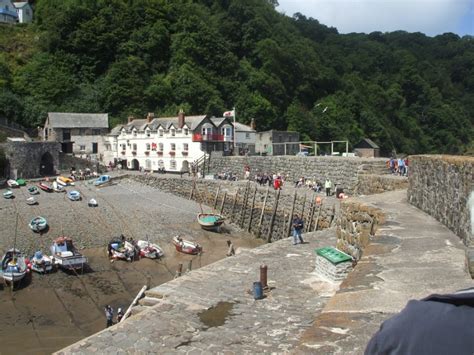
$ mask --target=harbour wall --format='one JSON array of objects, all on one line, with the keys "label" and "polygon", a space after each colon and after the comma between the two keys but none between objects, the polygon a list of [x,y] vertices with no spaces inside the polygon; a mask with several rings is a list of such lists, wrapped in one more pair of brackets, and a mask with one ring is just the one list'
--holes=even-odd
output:
[{"label": "harbour wall", "polygon": [[469,203],[470,196],[474,195],[474,157],[429,155],[410,156],[408,200],[413,205],[427,213],[446,226],[458,236],[459,236],[466,246],[472,246],[473,240],[472,212],[474,208],[474,197],[470,198],[473,202]]}]

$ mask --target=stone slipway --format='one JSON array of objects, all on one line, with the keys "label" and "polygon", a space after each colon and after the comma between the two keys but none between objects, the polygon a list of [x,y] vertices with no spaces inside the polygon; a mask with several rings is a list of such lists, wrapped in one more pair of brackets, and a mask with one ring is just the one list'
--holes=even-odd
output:
[{"label": "stone slipway", "polygon": [[382,209],[386,215],[386,222],[377,232],[376,236],[365,250],[362,258],[355,269],[341,285],[340,289],[328,302],[316,319],[313,326],[306,331],[296,352],[307,353],[319,353],[360,354],[364,352],[367,343],[383,321],[401,310],[410,299],[419,299],[433,293],[450,293],[463,288],[472,287],[473,283],[465,264],[465,248],[458,237],[444,226],[423,212],[407,203],[406,190],[359,198],[361,202],[367,203]]},{"label": "stone slipway", "polygon": [[[319,279],[314,273],[315,259],[314,249],[322,246],[335,245],[334,229],[305,235],[307,244],[293,246],[289,238],[251,250],[246,250],[234,257],[230,257],[189,273],[170,282],[154,288],[147,292],[145,300],[147,305],[156,304],[133,316],[123,323],[116,325],[60,351],[59,354],[119,353],[184,353],[191,354],[212,353],[235,354],[273,352],[280,353],[290,351],[298,345],[300,337],[312,323],[316,316],[336,290],[336,285]],[[234,304],[223,326],[208,327],[200,320],[199,313],[217,305],[220,301]],[[254,301],[251,291],[253,282],[259,280],[260,266],[263,262],[268,266],[268,284],[272,289],[263,300]]]}]

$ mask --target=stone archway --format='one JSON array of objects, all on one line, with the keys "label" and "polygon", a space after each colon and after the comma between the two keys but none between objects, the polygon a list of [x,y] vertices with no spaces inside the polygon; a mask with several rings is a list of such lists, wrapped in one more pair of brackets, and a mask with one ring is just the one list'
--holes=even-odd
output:
[{"label": "stone archway", "polygon": [[140,167],[139,162],[137,159],[133,159],[131,162],[131,170],[139,170]]},{"label": "stone archway", "polygon": [[49,152],[45,152],[42,156],[41,158],[39,171],[41,176],[52,175],[56,174],[55,173],[54,164],[54,160],[52,156]]}]

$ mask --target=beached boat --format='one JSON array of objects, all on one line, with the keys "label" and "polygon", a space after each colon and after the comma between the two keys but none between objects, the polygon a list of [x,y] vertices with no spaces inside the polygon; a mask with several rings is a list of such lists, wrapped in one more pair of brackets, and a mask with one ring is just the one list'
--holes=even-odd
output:
[{"label": "beached boat", "polygon": [[88,202],[88,206],[91,207],[97,207],[98,205],[97,201],[93,198],[91,198]]},{"label": "beached boat", "polygon": [[37,200],[33,197],[30,197],[26,199],[26,203],[29,205],[35,205],[37,204]]},{"label": "beached boat", "polygon": [[20,186],[26,186],[26,180],[22,179],[17,179],[16,181],[19,187]]},{"label": "beached boat", "polygon": [[70,178],[62,176],[58,176],[56,179],[56,182],[61,185],[64,186],[74,186],[74,180],[73,180]]},{"label": "beached boat", "polygon": [[40,251],[36,251],[34,255],[30,258],[31,269],[36,272],[41,273],[47,273],[52,271],[53,269],[53,265],[52,261],[50,257],[45,255]]},{"label": "beached boat", "polygon": [[111,240],[108,244],[107,249],[109,258],[122,260],[133,261],[137,255],[137,251],[134,245],[123,237],[121,238],[115,238]]},{"label": "beached boat", "polygon": [[2,259],[2,265],[1,263],[2,271],[2,276],[6,282],[17,282],[22,280],[29,271],[24,255],[17,249],[13,248],[6,252]]},{"label": "beached boat", "polygon": [[47,222],[45,218],[40,216],[37,216],[30,221],[29,226],[34,232],[40,232],[46,229],[47,225]]},{"label": "beached boat", "polygon": [[140,251],[140,256],[148,258],[155,259],[161,258],[164,254],[163,250],[156,244],[145,240],[137,240],[137,245]]},{"label": "beached boat", "polygon": [[81,200],[81,196],[80,192],[76,191],[77,190],[72,190],[67,193],[67,197],[72,201],[77,201]]},{"label": "beached boat", "polygon": [[102,186],[107,184],[111,182],[111,176],[107,175],[102,175],[97,179],[95,180],[93,184],[96,186]]},{"label": "beached boat", "polygon": [[14,195],[12,191],[10,190],[6,190],[8,191],[3,192],[3,197],[7,199],[10,199],[14,197]]},{"label": "beached boat", "polygon": [[61,193],[66,192],[66,190],[64,186],[57,183],[57,181],[53,181],[52,186],[53,191],[56,192]]},{"label": "beached boat", "polygon": [[19,186],[18,182],[17,181],[13,179],[9,179],[8,181],[7,179],[7,183],[8,187],[13,188],[18,188]]},{"label": "beached boat", "polygon": [[199,244],[186,240],[179,236],[175,236],[172,240],[173,243],[177,251],[180,252],[187,254],[196,255],[202,252],[202,248]]},{"label": "beached boat", "polygon": [[53,192],[52,186],[49,183],[45,182],[40,182],[38,185],[38,187],[42,190],[46,192]]},{"label": "beached boat", "polygon": [[197,220],[200,225],[202,229],[214,231],[219,231],[220,227],[224,223],[225,219],[224,217],[218,214],[206,213],[199,213],[197,216]]},{"label": "beached boat", "polygon": [[51,258],[53,263],[54,264],[63,269],[70,270],[74,270],[83,269],[87,262],[87,258],[80,253],[75,247],[71,238],[62,236],[56,239],[55,239],[50,249],[52,254]]},{"label": "beached boat", "polygon": [[28,186],[28,191],[30,195],[34,195],[39,194],[39,189],[35,186],[30,186],[29,188]]}]

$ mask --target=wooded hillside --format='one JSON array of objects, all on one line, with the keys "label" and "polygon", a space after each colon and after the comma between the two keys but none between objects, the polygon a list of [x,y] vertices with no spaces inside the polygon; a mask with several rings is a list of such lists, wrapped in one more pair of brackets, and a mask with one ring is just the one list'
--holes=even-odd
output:
[{"label": "wooded hillside", "polygon": [[349,140],[353,145],[366,136],[380,144],[384,152],[425,153],[474,153],[474,38],[447,34],[432,38],[419,33],[398,32],[344,35],[300,14],[290,17],[277,13],[271,0],[37,0],[34,25],[0,26],[0,114],[27,126],[42,125],[48,111],[81,112],[109,112],[112,125],[125,120],[128,115],[144,116],[148,111],[160,115],[175,115],[181,107],[189,114],[209,113],[218,116],[235,106],[238,120],[246,124],[255,116],[258,130],[287,129],[300,131],[304,140]]}]

